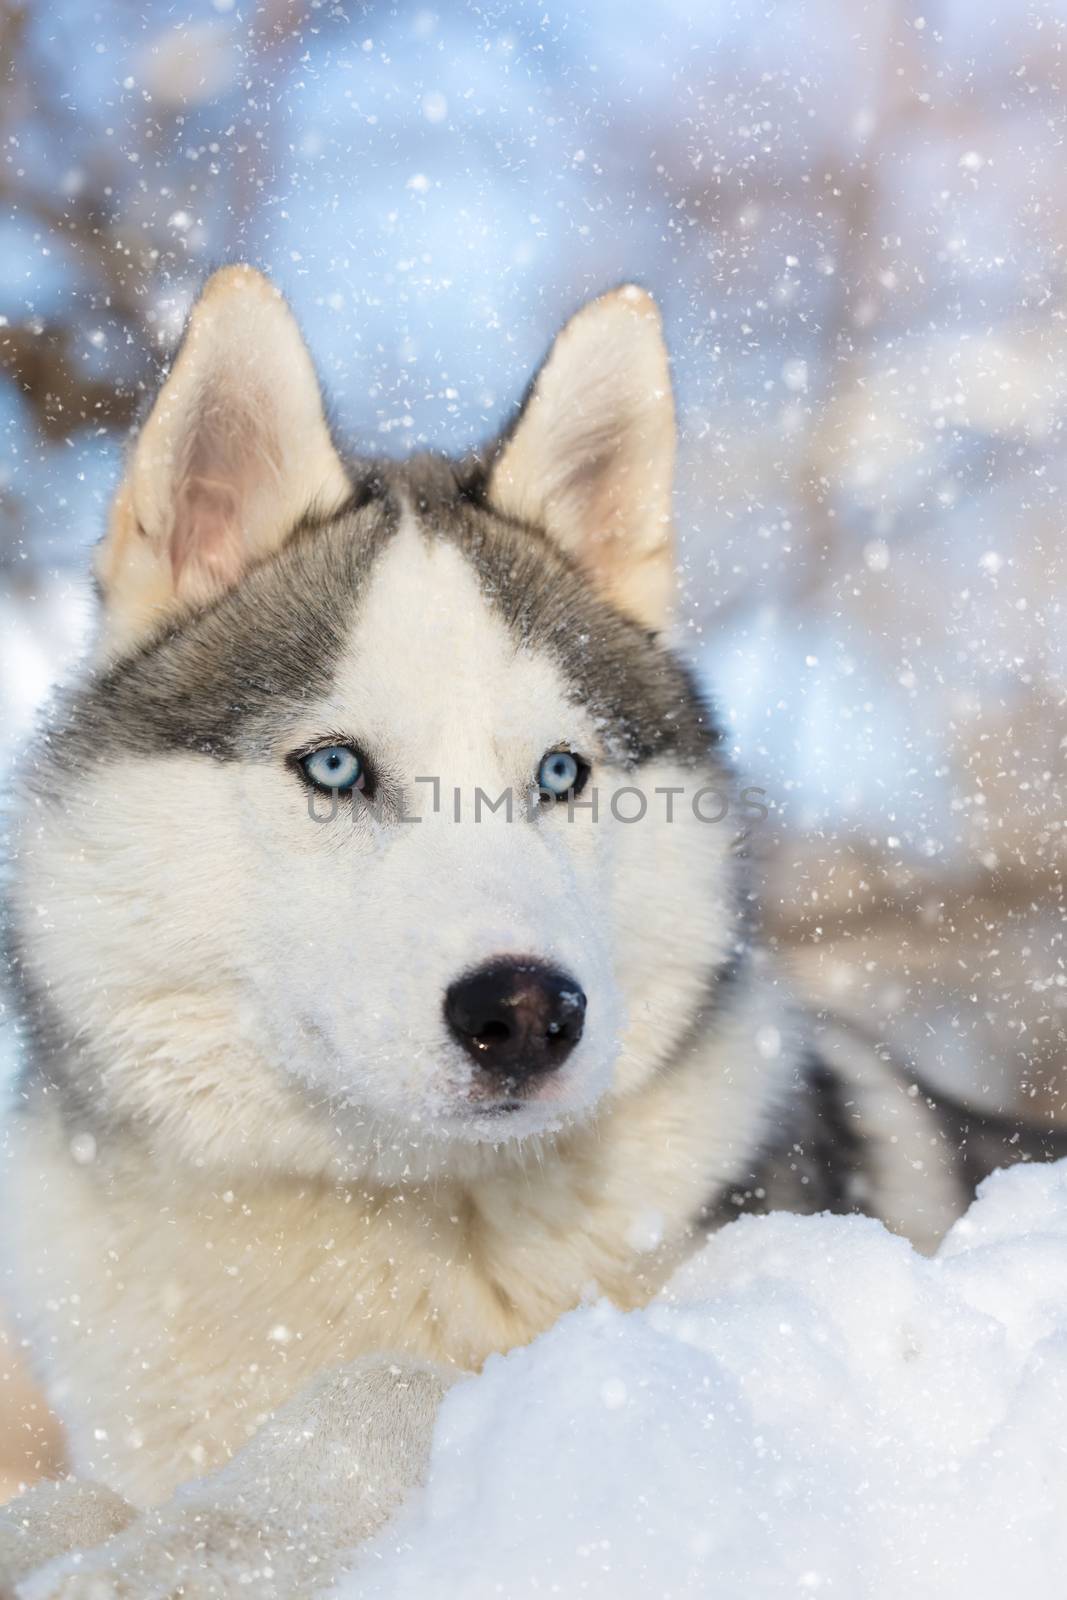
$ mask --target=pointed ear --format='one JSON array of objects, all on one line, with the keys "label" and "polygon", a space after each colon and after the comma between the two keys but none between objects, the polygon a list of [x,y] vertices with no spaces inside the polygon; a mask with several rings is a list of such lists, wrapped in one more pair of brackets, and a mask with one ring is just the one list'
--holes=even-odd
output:
[{"label": "pointed ear", "polygon": [[212,276],[193,310],[177,358],[135,445],[96,564],[105,602],[103,644],[108,651],[128,648],[176,608],[204,603],[235,584],[249,565],[278,548],[307,513],[326,514],[340,507],[352,490],[332,442],[312,361],[293,317],[278,291],[254,269],[236,265]]},{"label": "pointed ear", "polygon": [[668,622],[674,581],[671,499],[675,445],[674,413],[669,370],[658,310],[646,292],[629,285],[588,303],[562,330],[536,378],[517,423],[504,440],[490,474],[488,499],[506,514],[539,525],[586,571],[596,587],[622,610],[655,631]]}]

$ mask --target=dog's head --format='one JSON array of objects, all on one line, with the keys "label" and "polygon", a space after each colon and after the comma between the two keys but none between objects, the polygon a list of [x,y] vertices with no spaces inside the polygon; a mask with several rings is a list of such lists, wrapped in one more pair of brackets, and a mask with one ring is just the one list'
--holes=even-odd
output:
[{"label": "dog's head", "polygon": [[34,762],[15,902],[21,960],[55,1067],[87,1119],[154,1126],[194,1159],[414,1176],[508,1158],[667,1067],[713,994],[735,937],[729,825],[708,786],[724,791],[707,717],[686,673],[660,641],[673,586],[670,498],[675,433],[669,375],[657,311],[645,293],[626,287],[587,305],[558,337],[511,429],[482,457],[457,465],[428,457],[403,465],[346,463],[334,448],[307,349],[282,298],[258,274],[240,267],[216,275],[193,313],[183,346],[135,444],[97,565],[103,600],[101,641],[91,676],[64,703]]}]

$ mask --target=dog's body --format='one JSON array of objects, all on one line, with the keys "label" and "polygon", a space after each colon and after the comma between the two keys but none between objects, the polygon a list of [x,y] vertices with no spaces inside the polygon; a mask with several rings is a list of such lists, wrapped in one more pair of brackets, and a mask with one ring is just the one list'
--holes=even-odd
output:
[{"label": "dog's body", "polygon": [[[302,1513],[277,1510],[278,1471],[321,1502],[341,1444],[394,1452],[368,1505],[366,1473],[319,1546],[342,1548],[379,1522],[417,1471],[447,1376],[533,1337],[589,1294],[641,1305],[706,1230],[746,1207],[867,1209],[927,1247],[965,1203],[970,1188],[949,1123],[869,1050],[812,1032],[754,938],[735,830],[693,797],[728,788],[714,730],[684,671],[660,642],[670,585],[671,396],[657,320],[647,296],[626,289],[593,304],[562,334],[514,428],[483,462],[346,466],[333,449],[306,354],[285,307],[261,279],[237,269],[214,279],[138,445],[101,558],[104,626],[95,662],[26,763],[10,925],[29,1056],[10,1137],[3,1215],[20,1219],[8,1249],[9,1284],[37,1363],[68,1426],[73,1467],[144,1506],[233,1457],[208,1499],[243,1506],[244,1531]],[[180,1560],[184,1594],[261,1559],[235,1536],[218,1559],[196,1557],[206,1499],[154,1525],[168,1579],[152,1579],[152,1526],[121,1535],[97,1571],[137,1567],[129,1594],[169,1593]],[[291,1595],[326,1569],[278,1569],[271,1581]],[[322,762],[357,778],[319,794]],[[263,1422],[294,1395],[291,1422]],[[33,1592],[80,1592],[73,1576]]]}]

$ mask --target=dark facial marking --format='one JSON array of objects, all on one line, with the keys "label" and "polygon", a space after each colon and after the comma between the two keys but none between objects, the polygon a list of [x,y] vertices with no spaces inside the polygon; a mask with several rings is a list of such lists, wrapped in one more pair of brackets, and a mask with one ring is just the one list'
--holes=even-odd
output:
[{"label": "dark facial marking", "polygon": [[61,704],[49,733],[50,765],[79,766],[124,753],[152,755],[183,750],[222,760],[253,752],[282,713],[329,692],[335,668],[373,564],[399,525],[399,507],[385,495],[377,495],[360,509],[347,509],[325,526],[299,528],[279,553],[251,570],[234,590],[203,610],[183,616],[140,648],[80,686]]},{"label": "dark facial marking", "polygon": [[853,1194],[855,1179],[863,1176],[868,1153],[848,1103],[848,1085],[811,1049],[799,1065],[788,1102],[779,1108],[761,1146],[753,1151],[734,1179],[722,1185],[706,1202],[697,1224],[712,1232],[743,1213],[765,1214],[773,1210],[787,1210],[803,1214],[830,1211],[841,1214],[863,1212],[866,1207]]},{"label": "dark facial marking", "polygon": [[586,579],[540,530],[515,523],[482,504],[477,468],[426,455],[400,465],[384,463],[363,467],[351,505],[327,523],[299,528],[279,553],[250,571],[236,588],[203,610],[179,618],[137,650],[89,680],[61,702],[50,731],[46,766],[71,768],[123,753],[195,752],[220,761],[256,754],[267,747],[281,717],[328,693],[374,563],[398,528],[404,503],[412,507],[426,537],[448,540],[470,561],[484,593],[521,646],[552,653],[578,702],[590,708],[615,759],[631,767],[660,756],[695,765],[708,762],[719,735],[687,669],[651,634],[597,597]]},{"label": "dark facial marking", "polygon": [[671,756],[685,763],[705,763],[721,736],[689,670],[653,635],[597,596],[589,582],[542,530],[506,519],[482,502],[482,482],[477,464],[455,464],[437,457],[417,457],[396,470],[395,482],[413,507],[426,538],[443,538],[457,546],[474,568],[484,593],[500,614],[519,645],[550,650],[578,700],[591,708],[626,764],[637,765],[658,756]]}]

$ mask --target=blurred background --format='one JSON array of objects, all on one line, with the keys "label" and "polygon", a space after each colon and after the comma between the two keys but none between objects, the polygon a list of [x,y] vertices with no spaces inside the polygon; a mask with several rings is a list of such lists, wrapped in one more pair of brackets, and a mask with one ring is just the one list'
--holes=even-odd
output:
[{"label": "blurred background", "polygon": [[[1061,1115],[1067,987],[1063,910],[1067,558],[1061,528],[1067,393],[1065,111],[1066,0],[1010,5],[980,0],[695,0],[354,4],[314,0],[0,3],[0,707],[4,751],[15,751],[50,683],[77,658],[91,609],[86,567],[120,465],[123,442],[206,270],[242,258],[272,272],[302,320],[341,428],[363,449],[462,448],[499,427],[560,322],[589,294],[634,277],[661,299],[676,373],[682,429],[678,516],[684,574],[678,638],[717,697],[736,759],[775,808],[754,841],[770,926],[809,998],[858,1019],[926,1073],[982,1103]],[[48,1451],[37,1412],[23,1411],[21,1477]]]}]

